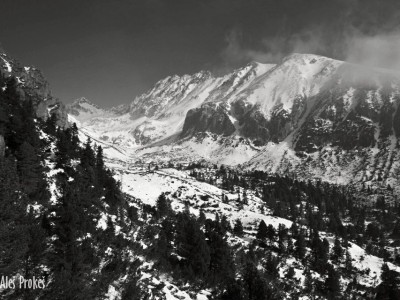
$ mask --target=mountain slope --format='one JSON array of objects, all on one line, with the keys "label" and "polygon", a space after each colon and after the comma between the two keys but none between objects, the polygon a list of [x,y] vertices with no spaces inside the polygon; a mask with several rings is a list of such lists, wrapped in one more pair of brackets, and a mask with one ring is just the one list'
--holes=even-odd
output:
[{"label": "mountain slope", "polygon": [[160,81],[148,92],[135,99],[130,106],[109,110],[121,112],[118,114],[95,116],[81,123],[86,132],[92,136],[122,148],[129,154],[142,161],[179,161],[204,160],[214,163],[238,165],[248,169],[259,169],[282,173],[292,172],[304,178],[319,178],[340,183],[364,184],[378,187],[397,184],[400,170],[396,161],[399,156],[398,143],[400,132],[400,75],[386,70],[367,68],[315,55],[303,54],[292,54],[277,65],[253,63],[224,76],[216,77],[206,71],[192,75],[172,76]]},{"label": "mountain slope", "polygon": [[99,107],[91,102],[87,99],[83,97],[79,99],[76,99],[73,103],[66,105],[67,113],[72,116],[77,120],[80,122],[84,122],[90,119],[97,117],[110,117],[114,115],[110,112],[106,110]]},{"label": "mountain slope", "polygon": [[227,98],[240,92],[261,74],[265,72],[273,66],[254,63],[223,77],[216,78],[207,72],[200,72],[191,76],[187,75],[181,76],[172,76],[158,82],[153,89],[137,98],[132,102],[128,110],[126,106],[109,109],[113,112],[121,112],[116,116],[94,117],[85,121],[81,124],[88,129],[92,129],[94,134],[106,140],[114,140],[117,145],[131,147],[139,147],[179,135],[182,131],[187,112],[192,109],[196,108],[206,101],[214,101],[218,99]]}]

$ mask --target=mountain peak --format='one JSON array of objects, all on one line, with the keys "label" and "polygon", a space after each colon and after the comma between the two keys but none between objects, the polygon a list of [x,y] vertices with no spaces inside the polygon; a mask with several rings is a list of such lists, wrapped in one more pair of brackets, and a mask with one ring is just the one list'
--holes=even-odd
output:
[{"label": "mountain peak", "polygon": [[82,97],[75,100],[70,104],[67,105],[67,112],[73,116],[81,122],[85,120],[87,120],[91,118],[100,116],[107,115],[107,111],[101,108],[97,105],[93,103],[85,97]]},{"label": "mountain peak", "polygon": [[317,62],[324,62],[328,61],[337,62],[342,62],[335,59],[315,54],[301,53],[292,53],[282,59],[282,64],[289,62],[300,62],[309,64],[313,64]]},{"label": "mountain peak", "polygon": [[82,98],[79,98],[75,100],[74,100],[72,104],[82,104],[86,103],[90,105],[96,106],[96,105],[86,98],[84,97],[80,97]]},{"label": "mountain peak", "polygon": [[253,60],[249,62],[246,66],[256,67],[266,65],[271,65],[268,63],[263,63]]}]

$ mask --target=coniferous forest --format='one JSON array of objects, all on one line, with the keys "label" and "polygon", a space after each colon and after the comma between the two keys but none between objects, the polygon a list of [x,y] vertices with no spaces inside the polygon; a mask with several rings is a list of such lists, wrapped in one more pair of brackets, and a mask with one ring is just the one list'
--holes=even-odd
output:
[{"label": "coniferous forest", "polygon": [[[115,235],[111,227],[104,231],[97,227],[98,221],[108,211],[118,217],[113,224],[125,224],[126,212],[126,202],[109,170],[105,168],[101,146],[95,149],[89,138],[85,144],[80,145],[76,124],[64,129],[57,126],[55,116],[49,117],[46,121],[36,118],[32,99],[20,100],[14,77],[3,82],[5,88],[0,93],[0,110],[1,122],[0,133],[5,137],[5,153],[0,159],[0,167],[1,245],[0,273],[10,277],[15,276],[45,278],[46,289],[18,289],[2,291],[2,297],[20,299],[91,299],[100,296],[117,273],[114,268],[122,267],[121,256],[108,257],[106,267],[104,253],[105,249],[123,249],[125,242]],[[49,172],[56,172],[56,181],[50,183],[48,179]],[[50,192],[51,188],[57,191],[57,200]]]}]

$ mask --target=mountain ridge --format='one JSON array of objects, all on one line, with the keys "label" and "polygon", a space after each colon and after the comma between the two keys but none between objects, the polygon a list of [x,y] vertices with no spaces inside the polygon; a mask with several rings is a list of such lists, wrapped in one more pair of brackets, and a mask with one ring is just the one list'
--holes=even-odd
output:
[{"label": "mountain ridge", "polygon": [[193,75],[171,76],[158,81],[152,89],[138,97],[120,114],[96,116],[82,123],[87,133],[102,140],[124,149],[130,159],[146,161],[181,161],[200,160],[239,166],[246,169],[258,169],[282,173],[293,172],[305,178],[318,178],[332,182],[333,178],[343,184],[395,185],[400,168],[395,157],[399,158],[400,116],[400,74],[380,69],[372,69],[316,55],[306,54],[292,54],[276,65],[252,63],[223,76],[215,77],[210,73],[202,71]]}]

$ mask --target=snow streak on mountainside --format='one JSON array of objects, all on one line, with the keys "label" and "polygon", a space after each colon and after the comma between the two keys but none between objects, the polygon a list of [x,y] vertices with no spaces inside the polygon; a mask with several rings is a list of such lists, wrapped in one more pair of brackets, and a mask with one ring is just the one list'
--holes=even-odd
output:
[{"label": "snow streak on mountainside", "polygon": [[70,108],[71,114],[81,122],[81,126],[91,136],[123,149],[143,161],[180,161],[201,160],[232,165],[242,164],[246,168],[267,170],[275,172],[293,172],[305,178],[318,178],[331,181],[333,177],[337,183],[362,183],[396,186],[399,165],[395,162],[399,156],[398,141],[400,134],[400,109],[399,74],[385,70],[367,68],[315,55],[294,54],[287,57],[278,66],[253,63],[224,76],[216,77],[207,72],[200,72],[191,76],[172,76],[160,81],[148,92],[135,99],[131,104],[107,110],[101,110],[93,105]]}]

